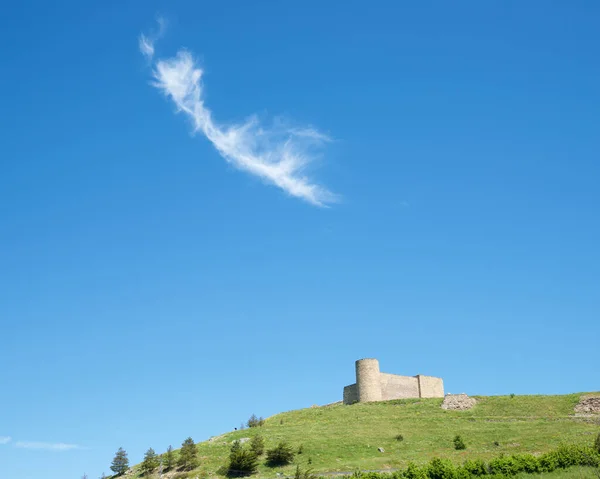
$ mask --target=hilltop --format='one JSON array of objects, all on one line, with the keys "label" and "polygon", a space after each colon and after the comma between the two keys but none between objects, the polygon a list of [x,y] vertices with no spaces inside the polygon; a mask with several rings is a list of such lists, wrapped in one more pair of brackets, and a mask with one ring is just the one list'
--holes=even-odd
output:
[{"label": "hilltop", "polygon": [[[528,453],[539,454],[553,449],[562,444],[590,444],[600,429],[600,416],[576,414],[575,408],[584,393],[566,395],[544,396],[475,396],[477,403],[474,408],[464,411],[448,411],[441,408],[442,399],[407,399],[373,403],[362,403],[349,406],[336,404],[281,413],[266,419],[263,426],[230,432],[198,444],[201,466],[188,476],[215,477],[218,469],[227,463],[230,446],[233,441],[259,434],[265,438],[267,449],[282,441],[287,441],[297,449],[302,445],[302,453],[297,456],[296,464],[311,468],[317,473],[350,472],[356,469],[367,470],[386,470],[405,467],[408,462],[424,463],[435,457],[450,459],[458,464],[467,459],[489,460],[502,454]],[[276,477],[277,473],[291,474],[295,466],[272,469],[260,462],[259,477]],[[467,444],[467,450],[454,450],[452,438],[459,433]],[[137,465],[127,477],[139,477]]]}]

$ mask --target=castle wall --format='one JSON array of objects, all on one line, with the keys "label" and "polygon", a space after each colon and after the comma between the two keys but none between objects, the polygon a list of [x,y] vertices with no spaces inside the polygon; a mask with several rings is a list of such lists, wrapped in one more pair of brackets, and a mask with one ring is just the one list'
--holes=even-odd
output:
[{"label": "castle wall", "polygon": [[345,387],[343,393],[343,404],[353,404],[357,402],[371,402],[407,398],[444,398],[443,380],[440,378],[422,375],[412,376],[402,376],[380,372],[378,360],[374,359],[361,359],[356,362],[356,383]]},{"label": "castle wall", "polygon": [[382,373],[380,374],[381,380],[382,400],[389,400],[403,398],[419,398],[419,380],[415,377],[411,377]]},{"label": "castle wall", "polygon": [[444,391],[443,380],[440,378],[422,375],[418,375],[416,378],[419,384],[420,397],[425,398],[431,398],[444,397]]},{"label": "castle wall", "polygon": [[358,402],[358,396],[357,385],[353,384],[348,386],[344,387],[343,394],[343,403],[348,405],[351,404]]}]

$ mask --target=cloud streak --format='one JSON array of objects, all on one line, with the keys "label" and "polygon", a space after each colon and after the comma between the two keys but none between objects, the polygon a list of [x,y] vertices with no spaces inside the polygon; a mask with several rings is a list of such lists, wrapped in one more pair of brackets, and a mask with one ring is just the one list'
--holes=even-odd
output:
[{"label": "cloud streak", "polygon": [[26,449],[42,450],[53,451],[57,451],[59,452],[73,450],[83,449],[81,446],[73,444],[59,443],[37,442],[35,441],[19,441],[15,443],[15,447]]},{"label": "cloud streak", "polygon": [[0,436],[0,445],[9,444],[7,443],[11,442],[12,438],[8,436]]},{"label": "cloud streak", "polygon": [[[338,197],[323,187],[312,182],[305,174],[308,165],[316,159],[316,150],[331,139],[313,128],[290,128],[277,121],[270,129],[261,126],[256,116],[252,116],[246,121],[240,124],[217,124],[213,119],[212,112],[204,105],[202,79],[203,71],[188,51],[180,50],[175,57],[154,61],[153,85],[174,102],[178,112],[184,113],[192,122],[195,132],[202,132],[223,158],[230,164],[277,186],[292,196],[296,197],[318,206],[325,206],[338,200]],[[139,39],[140,52],[149,59],[154,58],[154,42],[142,34]]]}]

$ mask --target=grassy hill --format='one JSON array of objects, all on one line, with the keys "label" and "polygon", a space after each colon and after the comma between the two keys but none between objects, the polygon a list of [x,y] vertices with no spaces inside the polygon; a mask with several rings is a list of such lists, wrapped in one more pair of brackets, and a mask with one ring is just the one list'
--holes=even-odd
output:
[{"label": "grassy hill", "polygon": [[[297,456],[297,463],[318,473],[360,470],[383,470],[404,467],[409,461],[424,463],[435,457],[448,458],[458,463],[477,458],[488,460],[501,454],[530,453],[536,454],[551,450],[564,443],[591,444],[600,427],[598,419],[582,418],[574,415],[574,407],[579,401],[581,394],[556,396],[519,396],[477,397],[478,403],[473,409],[465,411],[447,411],[440,408],[442,399],[412,399],[347,406],[340,404],[298,410],[279,414],[268,418],[263,426],[227,433],[198,445],[201,466],[188,477],[214,477],[218,469],[226,463],[231,443],[235,440],[260,434],[265,438],[267,449],[280,441],[287,441],[295,447],[302,445],[303,453]],[[275,477],[278,472],[291,474],[295,466],[274,469],[266,467],[261,460],[259,477]],[[459,433],[467,444],[467,450],[455,451],[452,440]],[[400,433],[403,437],[402,441],[395,439]]]}]

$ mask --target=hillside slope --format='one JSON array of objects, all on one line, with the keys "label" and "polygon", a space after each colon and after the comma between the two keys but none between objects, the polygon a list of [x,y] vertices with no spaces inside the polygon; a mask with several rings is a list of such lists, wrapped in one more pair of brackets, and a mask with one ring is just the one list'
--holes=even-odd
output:
[{"label": "hillside slope", "polygon": [[[347,406],[340,404],[286,412],[267,418],[264,426],[227,433],[198,445],[201,466],[190,477],[215,476],[217,470],[227,462],[230,445],[234,440],[260,434],[265,438],[268,449],[280,441],[287,441],[295,447],[304,446],[296,462],[317,472],[391,469],[405,466],[409,461],[424,463],[434,457],[449,458],[458,463],[468,458],[490,459],[502,453],[511,454],[524,452],[537,453],[545,452],[564,443],[589,444],[600,429],[597,419],[577,417],[573,412],[582,394],[571,394],[558,396],[519,396],[477,397],[478,403],[473,409],[466,411],[447,411],[440,408],[442,399],[412,399]],[[266,467],[261,459],[259,476],[264,477],[275,477],[277,472],[291,472],[293,468],[273,469]],[[468,445],[465,451],[454,451],[452,438],[459,433]],[[400,433],[403,437],[402,442],[395,439]]]}]

